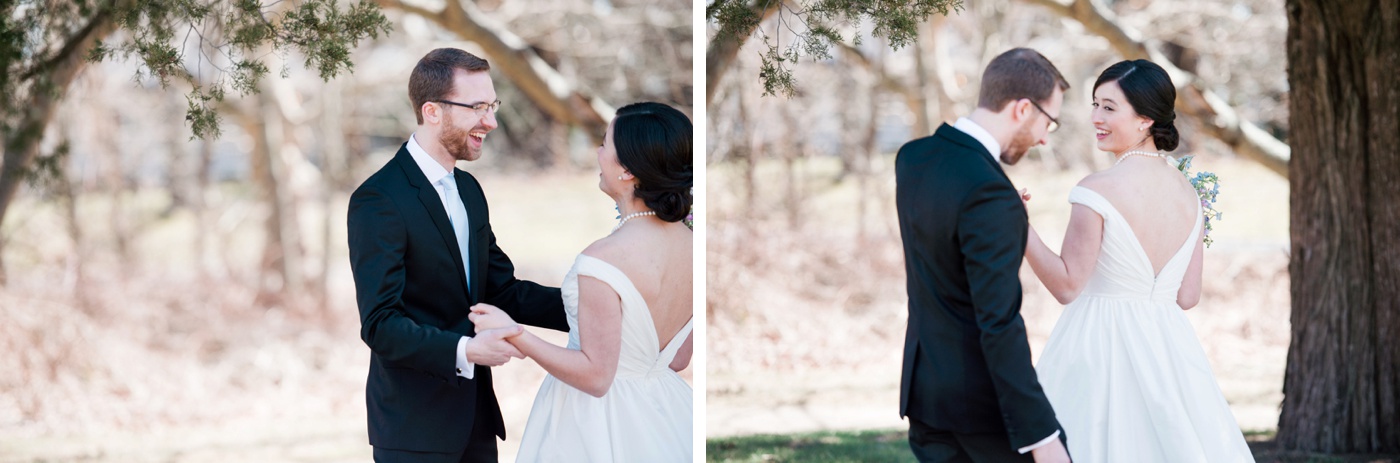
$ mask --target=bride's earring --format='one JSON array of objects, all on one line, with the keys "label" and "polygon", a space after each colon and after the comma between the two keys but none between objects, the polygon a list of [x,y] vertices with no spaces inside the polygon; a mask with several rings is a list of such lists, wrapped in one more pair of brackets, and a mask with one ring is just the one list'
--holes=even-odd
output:
[{"label": "bride's earring", "polygon": [[619,181],[624,180],[624,176],[623,175],[619,175],[618,178]]}]

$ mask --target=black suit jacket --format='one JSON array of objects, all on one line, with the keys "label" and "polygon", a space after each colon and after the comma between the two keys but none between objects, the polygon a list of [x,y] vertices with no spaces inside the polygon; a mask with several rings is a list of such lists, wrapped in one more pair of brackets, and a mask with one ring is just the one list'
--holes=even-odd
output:
[{"label": "black suit jacket", "polygon": [[490,368],[477,365],[471,381],[456,375],[456,348],[461,335],[476,335],[468,316],[471,305],[483,301],[500,307],[518,322],[558,330],[568,330],[559,290],[514,278],[511,260],[498,248],[490,225],[486,200],[478,182],[469,173],[452,169],[470,223],[471,292],[466,284],[461,255],[450,221],[437,192],[403,145],[391,161],[365,181],[351,196],[348,215],[348,244],[362,326],[361,336],[372,352],[366,390],[370,444],[389,449],[450,453],[461,452],[467,445],[473,426],[487,426],[504,440],[504,425],[492,387]]},{"label": "black suit jacket", "polygon": [[897,209],[905,256],[909,312],[901,386],[900,413],[938,429],[959,433],[1006,433],[1014,449],[1032,445],[1060,428],[1032,366],[1025,328],[1020,313],[1022,291],[1018,274],[1026,245],[1028,224],[1025,209],[1009,179],[979,141],[944,123],[934,135],[909,142],[900,149],[895,160]]}]

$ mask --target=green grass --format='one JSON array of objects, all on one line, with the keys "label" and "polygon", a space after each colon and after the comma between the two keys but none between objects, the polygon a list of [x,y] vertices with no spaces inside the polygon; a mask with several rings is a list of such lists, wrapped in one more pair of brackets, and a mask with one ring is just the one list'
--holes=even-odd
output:
[{"label": "green grass", "polygon": [[907,430],[868,430],[847,432],[825,432],[785,435],[759,435],[713,439],[707,440],[706,451],[707,462],[805,462],[828,463],[863,462],[916,462],[908,445]]},{"label": "green grass", "polygon": [[[706,457],[708,462],[805,462],[828,463],[867,462],[915,462],[907,441],[907,430],[875,430],[807,433],[784,435],[757,435],[708,439],[706,446]],[[1328,455],[1281,451],[1276,448],[1273,440],[1275,431],[1245,431],[1245,437],[1256,460],[1261,463],[1383,463],[1400,461],[1400,455]]]}]

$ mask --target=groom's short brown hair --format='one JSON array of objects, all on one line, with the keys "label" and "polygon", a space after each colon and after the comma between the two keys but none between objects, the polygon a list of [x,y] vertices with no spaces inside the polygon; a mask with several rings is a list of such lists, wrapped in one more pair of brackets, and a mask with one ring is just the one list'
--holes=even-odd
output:
[{"label": "groom's short brown hair", "polygon": [[1055,66],[1037,51],[1027,48],[1014,48],[995,57],[987,66],[982,76],[978,107],[998,112],[1009,102],[1025,98],[1030,99],[1039,104],[1047,103],[1057,85],[1061,91],[1066,91],[1071,87]]},{"label": "groom's short brown hair", "polygon": [[465,51],[454,48],[439,48],[431,51],[420,60],[411,73],[409,84],[409,95],[414,108],[418,124],[423,124],[422,107],[424,103],[446,99],[452,92],[455,71],[460,69],[469,72],[482,72],[489,71],[490,67],[486,60]]}]

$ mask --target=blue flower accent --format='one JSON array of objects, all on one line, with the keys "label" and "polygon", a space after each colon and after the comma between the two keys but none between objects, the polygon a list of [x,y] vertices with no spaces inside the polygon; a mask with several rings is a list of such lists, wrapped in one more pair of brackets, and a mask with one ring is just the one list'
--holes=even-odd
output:
[{"label": "blue flower accent", "polygon": [[1196,172],[1193,176],[1190,170],[1194,155],[1187,155],[1178,161],[1177,167],[1187,178],[1195,189],[1199,197],[1204,217],[1204,244],[1208,247],[1214,242],[1209,233],[1213,230],[1212,220],[1218,221],[1222,219],[1223,213],[1215,209],[1215,205],[1219,191],[1219,178],[1215,173],[1207,171]]}]

